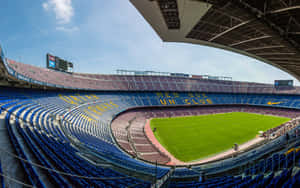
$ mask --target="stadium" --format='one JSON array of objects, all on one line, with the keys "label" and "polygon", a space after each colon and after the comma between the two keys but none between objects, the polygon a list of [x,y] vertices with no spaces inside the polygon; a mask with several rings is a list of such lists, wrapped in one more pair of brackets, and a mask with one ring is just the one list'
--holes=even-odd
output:
[{"label": "stadium", "polygon": [[[299,137],[300,111],[300,87],[294,86],[292,80],[276,80],[274,84],[240,81],[234,81],[227,77],[165,72],[118,70],[118,74],[98,74],[71,72],[73,63],[47,53],[47,69],[16,61],[6,56],[3,45],[0,49],[0,81],[1,85],[0,100],[0,145],[0,187],[240,187],[300,187],[300,141]],[[130,0],[131,3],[164,42],[176,42],[209,46],[235,52],[261,61],[283,70],[298,79],[300,78],[300,57],[299,16],[300,2],[284,0],[257,1],[243,0]]]}]

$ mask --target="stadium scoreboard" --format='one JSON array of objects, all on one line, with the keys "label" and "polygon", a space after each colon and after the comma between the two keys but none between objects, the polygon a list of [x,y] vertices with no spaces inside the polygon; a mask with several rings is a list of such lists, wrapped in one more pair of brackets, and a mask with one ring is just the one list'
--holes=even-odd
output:
[{"label": "stadium scoreboard", "polygon": [[189,77],[189,74],[179,73],[170,73],[170,76],[183,77]]},{"label": "stadium scoreboard", "polygon": [[59,71],[66,72],[72,72],[73,70],[73,63],[67,61],[60,58],[56,56],[54,56],[48,53],[46,56],[47,62],[47,68]]},{"label": "stadium scoreboard", "polygon": [[293,87],[293,80],[275,80],[274,83],[275,87],[287,86],[292,87]]}]

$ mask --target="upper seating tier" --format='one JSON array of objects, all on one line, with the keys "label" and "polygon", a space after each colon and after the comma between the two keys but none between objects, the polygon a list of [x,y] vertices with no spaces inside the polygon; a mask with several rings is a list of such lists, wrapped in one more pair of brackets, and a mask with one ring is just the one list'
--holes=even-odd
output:
[{"label": "upper seating tier", "polygon": [[92,90],[119,91],[180,91],[185,92],[189,91],[200,92],[214,92],[237,93],[293,93],[300,93],[300,87],[281,88],[283,89],[276,88],[270,84],[247,82],[217,80],[168,76],[153,76],[111,75],[95,74],[73,73],[66,73],[38,67],[21,63],[11,60],[7,60],[6,67],[10,75],[15,78],[35,84],[60,88],[62,88]]}]

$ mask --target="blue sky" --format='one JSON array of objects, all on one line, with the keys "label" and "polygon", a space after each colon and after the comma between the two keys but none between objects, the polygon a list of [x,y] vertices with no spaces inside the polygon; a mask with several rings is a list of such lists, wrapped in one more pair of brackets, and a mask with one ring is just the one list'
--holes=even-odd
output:
[{"label": "blue sky", "polygon": [[237,80],[273,83],[274,79],[295,79],[279,70],[257,60],[234,53],[214,48],[190,44],[170,43],[163,43],[154,31],[128,0],[90,0],[86,1],[78,0],[10,0],[1,2],[0,21],[1,19],[0,43],[4,49],[7,57],[25,63],[42,67],[46,67],[46,53],[50,53],[70,61],[74,62],[74,71],[78,72],[99,73],[115,73],[116,69],[150,70],[168,72],[181,72],[195,74],[206,74],[220,76],[230,76]]}]

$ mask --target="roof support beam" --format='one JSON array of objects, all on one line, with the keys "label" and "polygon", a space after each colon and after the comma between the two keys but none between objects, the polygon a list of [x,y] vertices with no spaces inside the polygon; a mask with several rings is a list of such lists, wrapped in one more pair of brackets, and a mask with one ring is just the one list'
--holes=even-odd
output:
[{"label": "roof support beam", "polygon": [[275,61],[287,61],[300,62],[300,58],[293,58],[283,57],[279,57],[277,58],[268,58],[268,60]]},{"label": "roof support beam", "polygon": [[269,26],[275,30],[277,30],[278,34],[287,40],[293,47],[299,51],[299,48],[300,44],[295,41],[291,38],[289,38],[286,34],[285,30],[274,23],[266,17],[264,13],[255,7],[254,7],[249,4],[244,0],[231,0],[233,1],[238,5],[239,5],[243,7],[254,15],[259,20],[263,19],[263,21],[267,23]]},{"label": "roof support beam", "polygon": [[294,69],[292,70],[296,72],[300,71],[300,67],[296,65],[281,65],[282,67]]},{"label": "roof support beam", "polygon": [[266,39],[264,38],[269,38],[272,36],[264,35],[266,36],[262,36],[254,38],[249,39],[235,43],[227,45],[230,46],[230,47],[242,44],[250,42],[257,40]]},{"label": "roof support beam", "polygon": [[294,55],[297,53],[289,52],[285,52],[287,53],[283,52],[282,53],[276,52],[271,52],[267,53],[258,53],[254,55],[260,56],[273,55],[277,56],[275,55]]},{"label": "roof support beam", "polygon": [[290,62],[282,62],[278,61],[280,62],[276,62],[276,64],[285,65],[289,65],[300,66],[300,63]]},{"label": "roof support beam", "polygon": [[[249,4],[244,0],[231,0],[235,3],[241,8],[248,11],[248,12],[253,14],[257,19],[259,21],[261,21],[265,23],[273,30],[277,32],[279,37],[287,41],[290,45],[287,44],[287,48],[292,47],[298,52],[299,52],[300,46],[300,44],[288,35],[286,27],[282,27],[281,25],[276,25],[276,23],[274,23],[272,19],[269,19],[269,18],[266,14],[255,7],[254,7]],[[279,66],[281,67],[286,71],[295,76],[298,80],[300,79],[299,74],[300,71],[295,70],[295,69],[290,67],[286,67],[283,65]],[[271,56],[261,56],[270,61],[272,61],[273,57]],[[297,59],[294,54],[295,59]],[[277,36],[276,33],[275,36]],[[300,60],[296,61],[299,62],[299,61]],[[276,64],[276,62],[273,63]],[[272,58],[267,58],[270,57]]]},{"label": "roof support beam", "polygon": [[212,10],[218,13],[226,16],[239,22],[243,22],[243,20],[235,16],[231,15],[228,13],[218,9],[216,9]]},{"label": "roof support beam", "polygon": [[252,21],[254,20],[253,19],[246,21],[245,21],[228,29],[216,35],[207,41],[211,41],[210,42],[226,34],[227,33],[231,32],[231,31],[236,29],[242,26],[247,24]]},{"label": "roof support beam", "polygon": [[288,34],[295,35],[300,35],[300,32],[288,32]]},{"label": "roof support beam", "polygon": [[248,51],[252,51],[257,50],[268,49],[279,48],[283,48],[286,46],[282,45],[270,45],[272,46],[267,46],[257,47],[245,49],[243,50]]},{"label": "roof support beam", "polygon": [[268,13],[266,14],[272,14],[279,13],[291,10],[300,9],[300,8],[299,4],[298,6],[293,6],[279,9],[266,12]]}]

